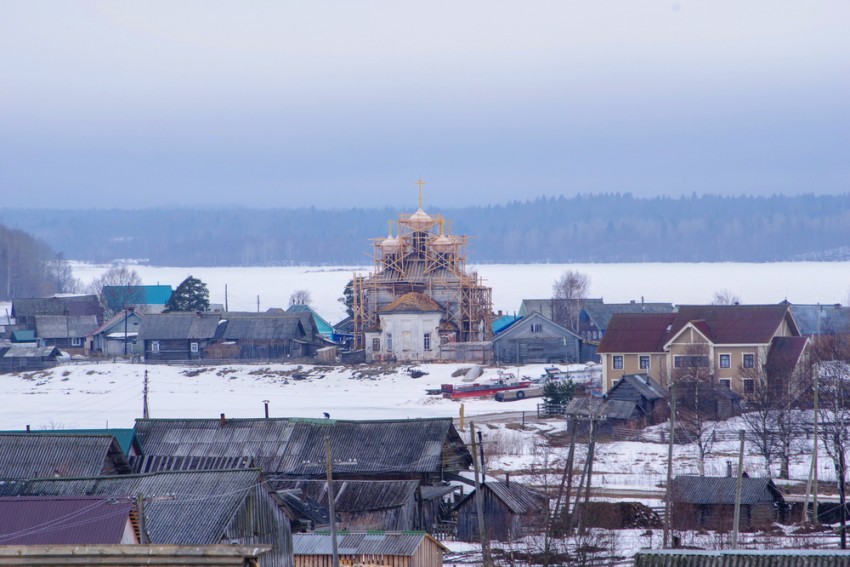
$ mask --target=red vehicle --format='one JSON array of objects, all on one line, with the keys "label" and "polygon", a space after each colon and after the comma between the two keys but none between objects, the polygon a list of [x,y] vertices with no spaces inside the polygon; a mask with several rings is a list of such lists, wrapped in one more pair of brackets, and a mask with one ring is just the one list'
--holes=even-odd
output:
[{"label": "red vehicle", "polygon": [[481,397],[496,394],[494,393],[524,388],[526,388],[532,384],[531,380],[526,378],[518,379],[512,374],[508,373],[504,373],[500,371],[497,376],[486,381],[460,385],[446,384],[441,385],[441,391],[444,398],[457,399],[471,397]]}]

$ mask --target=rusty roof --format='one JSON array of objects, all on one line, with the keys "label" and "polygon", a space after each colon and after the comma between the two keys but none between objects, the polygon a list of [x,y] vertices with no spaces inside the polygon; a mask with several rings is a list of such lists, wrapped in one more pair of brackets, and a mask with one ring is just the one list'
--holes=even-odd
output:
[{"label": "rusty roof", "polygon": [[381,310],[382,313],[403,312],[431,312],[435,311],[440,312],[444,309],[434,300],[422,293],[416,292],[409,292],[397,298]]}]

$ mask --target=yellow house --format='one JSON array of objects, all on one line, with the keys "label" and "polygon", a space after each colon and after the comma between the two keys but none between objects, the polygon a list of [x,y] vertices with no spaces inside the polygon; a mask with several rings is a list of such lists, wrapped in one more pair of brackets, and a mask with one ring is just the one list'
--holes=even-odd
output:
[{"label": "yellow house", "polygon": [[641,313],[613,315],[605,335],[597,350],[602,359],[603,385],[607,391],[615,381],[627,374],[646,373],[655,377],[665,386],[676,380],[688,377],[728,386],[734,391],[745,396],[753,392],[755,376],[767,367],[781,365],[793,368],[798,365],[809,341],[802,336],[786,304],[772,305],[702,305],[680,306],[676,313],[664,314]]}]

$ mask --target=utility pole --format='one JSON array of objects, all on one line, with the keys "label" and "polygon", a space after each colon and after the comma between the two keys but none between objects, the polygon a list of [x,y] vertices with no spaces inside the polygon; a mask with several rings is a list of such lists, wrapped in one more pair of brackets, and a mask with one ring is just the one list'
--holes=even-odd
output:
[{"label": "utility pole", "polygon": [[261,312],[260,311],[260,297],[261,296],[257,295],[256,304],[257,302],[257,313]]},{"label": "utility pole", "polygon": [[228,304],[228,286],[229,285],[225,284],[225,312],[227,312],[229,311]]},{"label": "utility pole", "polygon": [[483,483],[480,482],[480,473],[478,457],[478,453],[476,447],[476,436],[474,423],[470,420],[470,434],[475,478],[476,492],[476,506],[478,519],[479,537],[482,549],[482,561],[483,567],[493,567],[492,557],[490,552],[489,539],[486,532],[486,527],[484,519],[484,507]]},{"label": "utility pole", "polygon": [[144,496],[142,493],[138,493],[136,499],[136,503],[139,521],[139,544],[148,544],[147,538],[145,516],[145,508],[144,510],[145,502]]},{"label": "utility pole", "polygon": [[328,509],[330,517],[332,544],[332,567],[339,567],[339,563],[337,539],[336,524],[334,504],[335,499],[332,481],[332,466],[330,440],[329,434],[325,436],[326,460],[326,467],[328,491]]},{"label": "utility pole", "polygon": [[675,435],[676,419],[676,393],[675,382],[672,382],[670,390],[671,401],[670,422],[668,452],[666,486],[665,511],[665,518],[663,538],[663,548],[668,548],[670,541],[670,535],[672,527],[672,475],[673,453]]},{"label": "utility pole", "polygon": [[731,548],[737,550],[740,521],[740,511],[742,490],[743,478],[743,462],[745,438],[745,431],[740,429],[739,434],[740,446],[739,451],[736,487],[735,502]]},{"label": "utility pole", "polygon": [[592,418],[590,424],[590,435],[587,458],[587,475],[585,487],[585,494],[583,508],[585,513],[580,514],[578,526],[577,530],[580,535],[585,532],[585,521],[589,507],[590,494],[591,490],[592,474],[594,455],[595,451],[596,435],[598,428],[598,419]]},{"label": "utility pole", "polygon": [[818,391],[819,390],[817,377],[816,374],[813,381],[814,403],[813,426],[813,450],[809,474],[807,481],[805,497],[801,521],[806,522],[808,519],[808,502],[810,494],[812,495],[812,523],[818,526],[818,423],[818,412],[819,408]]},{"label": "utility pole", "polygon": [[148,371],[146,367],[144,371],[143,390],[143,419],[149,419],[149,415],[148,394],[149,391],[148,386]]}]

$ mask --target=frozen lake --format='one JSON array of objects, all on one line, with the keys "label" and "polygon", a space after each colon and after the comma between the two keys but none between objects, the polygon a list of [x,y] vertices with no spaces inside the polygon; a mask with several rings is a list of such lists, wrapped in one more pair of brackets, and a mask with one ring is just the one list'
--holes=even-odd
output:
[{"label": "frozen lake", "polygon": [[[850,262],[789,262],[785,263],[672,263],[477,265],[473,266],[493,290],[494,309],[509,312],[517,311],[523,298],[551,298],[553,281],[566,270],[572,269],[587,273],[591,279],[590,295],[612,303],[644,299],[648,302],[664,301],[679,304],[709,303],[715,291],[725,288],[740,296],[744,303],[777,303],[786,298],[793,303],[846,303],[850,287]],[[344,308],[338,299],[354,273],[365,274],[371,269],[365,266],[313,267],[161,267],[140,265],[132,267],[141,275],[144,284],[171,284],[174,288],[189,274],[207,283],[212,303],[225,303],[225,285],[230,310],[256,311],[259,296],[259,310],[287,306],[290,294],[297,289],[307,289],[311,292],[314,308],[333,324],[344,317]],[[74,263],[75,276],[87,283],[106,270],[108,266]]]}]

